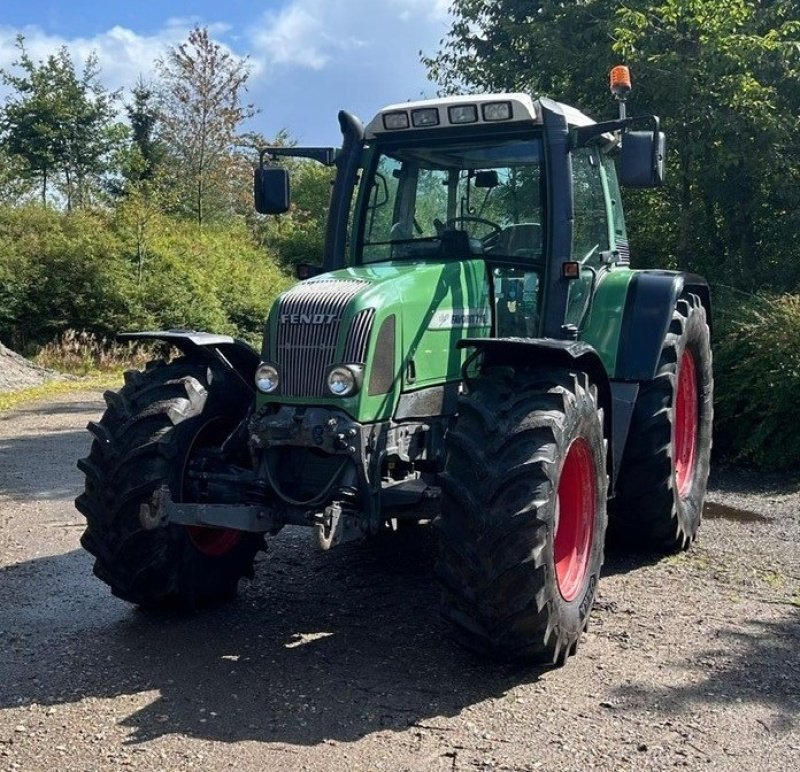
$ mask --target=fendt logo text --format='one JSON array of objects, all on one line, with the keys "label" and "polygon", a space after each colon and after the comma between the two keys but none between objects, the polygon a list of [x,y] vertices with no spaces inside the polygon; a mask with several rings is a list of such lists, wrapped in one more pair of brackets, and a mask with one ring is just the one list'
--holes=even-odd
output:
[{"label": "fendt logo text", "polygon": [[281,314],[280,319],[281,324],[293,324],[322,325],[331,324],[337,321],[337,316],[334,312],[325,314],[321,313],[312,314],[300,313],[290,313],[288,314]]}]

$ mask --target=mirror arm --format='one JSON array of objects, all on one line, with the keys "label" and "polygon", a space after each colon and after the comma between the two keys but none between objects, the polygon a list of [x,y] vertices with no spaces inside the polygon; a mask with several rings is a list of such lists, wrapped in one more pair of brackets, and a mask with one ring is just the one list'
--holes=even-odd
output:
[{"label": "mirror arm", "polygon": [[333,166],[337,159],[339,152],[338,148],[326,147],[266,147],[259,151],[259,164],[260,168],[264,168],[265,157],[269,157],[272,160],[279,157],[290,157],[307,158],[318,162],[326,166]]},{"label": "mirror arm", "polygon": [[652,115],[645,115],[592,124],[573,128],[570,133],[570,149],[574,150],[584,146],[594,139],[604,134],[612,134],[616,132],[623,131],[638,123],[645,123],[651,125],[655,136],[660,130],[660,120],[658,116]]}]

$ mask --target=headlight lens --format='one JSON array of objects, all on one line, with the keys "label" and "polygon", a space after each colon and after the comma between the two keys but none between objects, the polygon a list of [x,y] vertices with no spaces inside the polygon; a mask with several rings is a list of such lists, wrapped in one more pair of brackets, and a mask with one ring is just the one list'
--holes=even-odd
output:
[{"label": "headlight lens", "polygon": [[256,369],[255,380],[256,387],[259,391],[266,394],[272,393],[278,388],[279,382],[279,375],[278,371],[274,365],[267,363],[263,363]]},{"label": "headlight lens", "polygon": [[346,367],[340,366],[334,368],[329,372],[327,382],[328,387],[332,394],[339,397],[348,396],[355,392],[357,385],[357,380],[353,371]]}]

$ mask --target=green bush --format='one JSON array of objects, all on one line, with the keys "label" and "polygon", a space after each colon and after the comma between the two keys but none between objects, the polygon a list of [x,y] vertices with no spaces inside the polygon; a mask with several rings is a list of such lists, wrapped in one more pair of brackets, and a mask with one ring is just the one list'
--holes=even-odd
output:
[{"label": "green bush", "polygon": [[68,329],[85,330],[105,337],[121,330],[181,327],[231,333],[254,340],[260,336],[270,303],[290,282],[274,255],[258,245],[243,221],[198,228],[195,224],[151,212],[139,219],[137,228],[118,214],[103,211],[64,213],[32,205],[18,208],[0,207],[0,339],[27,353],[52,340]]},{"label": "green bush", "polygon": [[800,464],[800,434],[796,429],[800,383],[800,295],[753,295],[726,288],[716,288],[714,292],[715,452],[735,460],[746,461],[764,469],[796,470]]}]

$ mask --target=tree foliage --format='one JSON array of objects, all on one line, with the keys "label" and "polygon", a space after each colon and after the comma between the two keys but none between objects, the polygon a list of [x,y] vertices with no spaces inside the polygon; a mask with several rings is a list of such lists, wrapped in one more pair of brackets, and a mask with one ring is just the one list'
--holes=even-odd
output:
[{"label": "tree foliage", "polygon": [[196,27],[190,33],[186,42],[169,49],[165,57],[156,63],[162,90],[158,134],[168,153],[184,210],[200,224],[228,211],[241,183],[242,160],[237,151],[238,134],[242,123],[254,114],[253,106],[241,102],[250,70],[246,59],[238,58],[212,40],[206,28]]},{"label": "tree foliage", "polygon": [[609,116],[610,106],[605,80],[610,66],[621,61],[632,66],[635,84],[629,112],[660,114],[669,137],[669,178],[665,190],[628,196],[630,228],[640,263],[692,269],[746,287],[769,286],[793,290],[800,280],[793,237],[800,225],[800,154],[796,139],[800,125],[800,4],[795,0],[630,0],[613,4],[597,0],[580,0],[572,3],[520,0],[455,0],[452,6],[453,22],[438,54],[424,60],[433,78],[448,92],[462,89],[527,91],[573,103],[597,117]]},{"label": "tree foliage", "polygon": [[55,54],[37,63],[28,55],[21,35],[17,41],[19,55],[14,72],[0,71],[4,83],[12,88],[12,92],[0,114],[0,140],[5,153],[17,162],[26,177],[37,180],[42,201],[47,202],[48,192],[55,188],[64,196],[67,208],[89,205],[101,187],[100,181],[108,166],[114,150],[124,135],[124,130],[115,120],[117,94],[109,92],[101,85],[99,64],[95,54],[88,58],[81,74],[77,73],[68,49],[64,46]]}]

